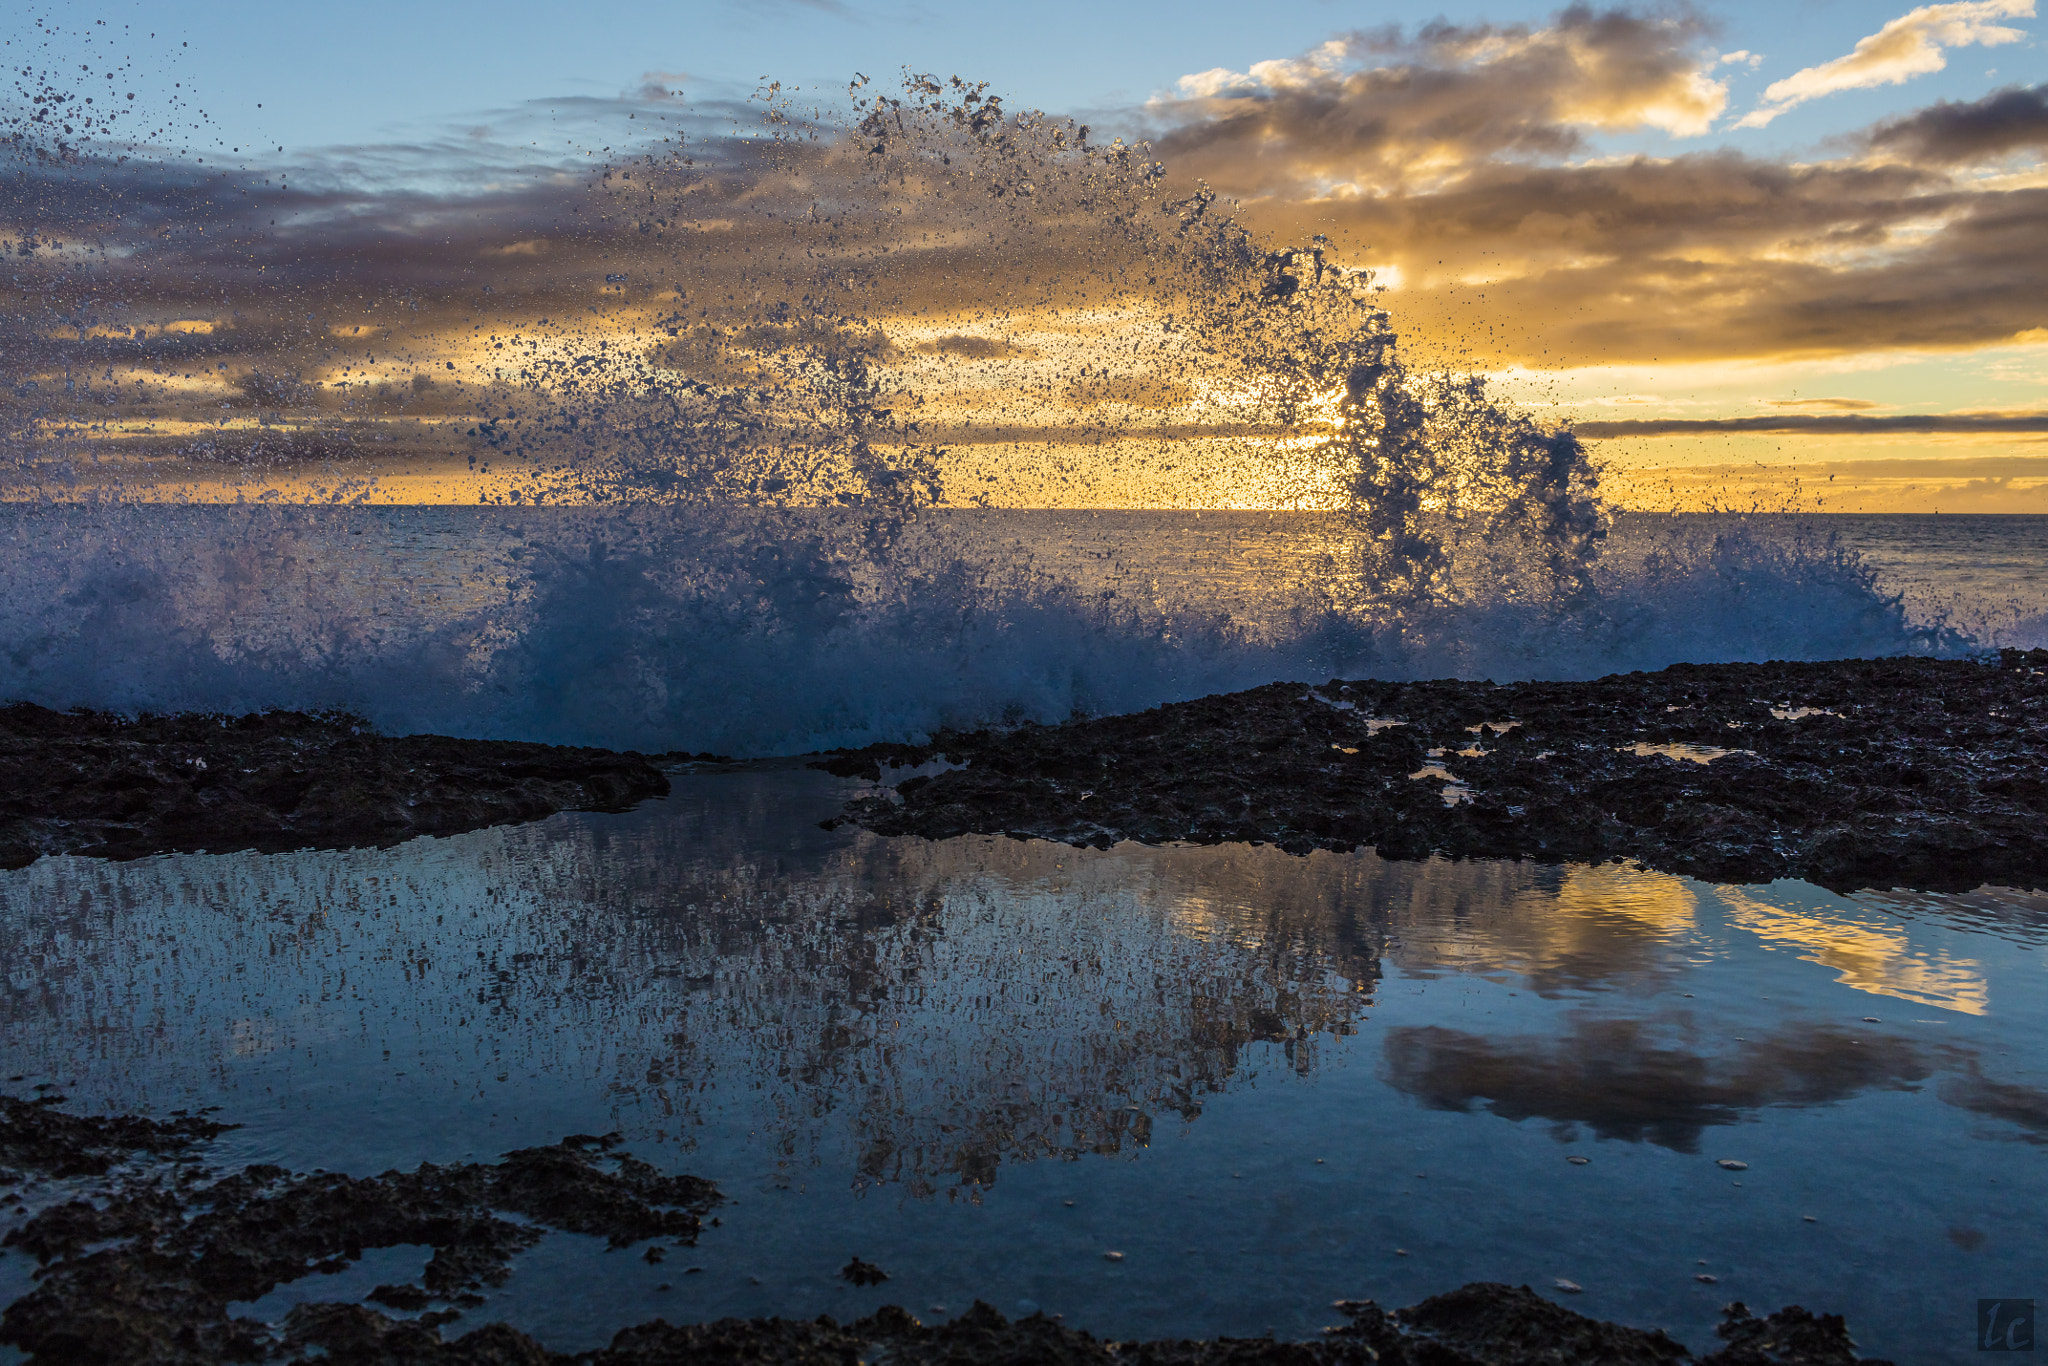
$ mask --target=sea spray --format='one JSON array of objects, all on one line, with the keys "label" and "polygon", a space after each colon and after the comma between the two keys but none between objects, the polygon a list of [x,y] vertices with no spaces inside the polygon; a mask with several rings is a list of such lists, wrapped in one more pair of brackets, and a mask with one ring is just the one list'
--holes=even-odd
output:
[{"label": "sea spray", "polygon": [[[0,576],[0,696],[122,710],[347,707],[385,728],[754,755],[1133,707],[1285,677],[1584,676],[1675,661],[1956,651],[1966,640],[1909,616],[1850,554],[1757,525],[1616,540],[1594,463],[1575,437],[1492,399],[1481,377],[1413,374],[1403,363],[1387,294],[1328,244],[1263,241],[1204,186],[1178,186],[1147,150],[1002,101],[974,83],[913,75],[886,97],[860,82],[837,107],[803,111],[777,86],[762,91],[763,129],[720,129],[681,113],[638,151],[469,195],[292,188],[283,168],[209,166],[195,153],[52,139],[32,117],[12,130],[8,240],[17,268],[7,356],[8,560]],[[1321,555],[1229,602],[1194,585],[1245,547],[1209,548],[1223,563],[1163,567],[1164,514],[1130,514],[1123,562],[1184,586],[1155,593],[1042,568],[1024,521],[1008,540],[986,534],[1003,506],[1165,478],[1198,445],[1293,509]]]}]

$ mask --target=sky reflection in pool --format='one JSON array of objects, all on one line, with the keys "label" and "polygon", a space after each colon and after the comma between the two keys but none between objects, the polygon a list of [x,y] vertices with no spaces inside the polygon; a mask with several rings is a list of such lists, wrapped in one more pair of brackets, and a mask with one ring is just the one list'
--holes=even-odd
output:
[{"label": "sky reflection in pool", "polygon": [[[565,1235],[530,1253],[473,1323],[500,1316],[573,1349],[647,1317],[856,1314],[891,1301],[933,1318],[984,1297],[1009,1313],[1034,1304],[1109,1336],[1316,1331],[1340,1296],[1403,1304],[1472,1279],[1583,1286],[1571,1308],[1669,1330],[1701,1350],[1726,1300],[1846,1312],[1866,1352],[1928,1362],[1971,1352],[1976,1298],[2041,1294],[2034,1213],[2048,1203],[2041,945],[2048,901],[2028,893],[1840,898],[1801,883],[1717,888],[1621,867],[1414,863],[1235,846],[1094,851],[979,837],[934,844],[818,829],[848,786],[799,769],[679,777],[673,797],[622,816],[580,815],[382,850],[43,862],[0,877],[0,1045],[9,1073],[60,1084],[79,1110],[220,1107],[246,1126],[220,1140],[214,1158],[369,1172],[618,1128],[642,1157],[715,1179],[734,1201],[700,1243],[658,1265]],[[364,1293],[347,1274],[295,1282],[258,1307]],[[891,1273],[884,1286],[856,1290],[835,1274],[856,1253]]]}]

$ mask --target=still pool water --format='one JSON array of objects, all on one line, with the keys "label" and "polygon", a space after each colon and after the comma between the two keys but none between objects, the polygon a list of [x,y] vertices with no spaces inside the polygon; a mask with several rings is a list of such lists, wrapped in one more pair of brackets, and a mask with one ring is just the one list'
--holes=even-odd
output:
[{"label": "still pool water", "polygon": [[[1383,860],[1238,846],[1093,850],[980,837],[933,843],[819,829],[854,786],[790,765],[678,776],[673,796],[622,815],[582,815],[375,850],[158,857],[127,864],[55,858],[0,876],[0,1063],[14,1092],[52,1082],[78,1111],[166,1111],[212,1104],[243,1125],[214,1144],[209,1160],[373,1172],[617,1129],[642,1158],[714,1179],[731,1200],[697,1246],[656,1265],[592,1239],[555,1234],[464,1325],[502,1317],[563,1351],[596,1346],[629,1322],[775,1314],[853,1316],[888,1302],[940,1319],[984,1298],[1010,1314],[1038,1307],[1109,1337],[1317,1332],[1340,1297],[1404,1304],[1475,1279],[1527,1283],[1583,1313],[1666,1329],[1703,1351],[1726,1301],[1844,1312],[1866,1353],[1919,1362],[1971,1360],[1978,1298],[2048,1296],[2039,1220],[2048,1195],[2048,895],[1990,889],[1962,897],[1830,894],[1800,882],[1727,888],[1628,869]],[[273,1320],[301,1300],[352,1298],[421,1269],[427,1250],[395,1249],[285,1287],[246,1311]],[[855,1254],[887,1270],[887,1284],[857,1290],[836,1273]],[[31,1267],[18,1253],[0,1259],[0,1303],[22,1293]]]}]

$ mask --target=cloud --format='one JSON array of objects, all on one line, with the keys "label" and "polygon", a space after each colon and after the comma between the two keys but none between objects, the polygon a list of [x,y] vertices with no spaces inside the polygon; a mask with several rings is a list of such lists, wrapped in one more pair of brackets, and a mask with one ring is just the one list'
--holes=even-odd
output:
[{"label": "cloud", "polygon": [[1923,6],[1885,24],[1878,32],[1859,41],[1851,54],[1799,71],[1767,88],[1763,103],[1736,123],[1737,128],[1761,128],[1794,107],[1820,97],[1848,90],[1898,84],[1946,68],[1945,48],[1976,45],[1995,46],[2020,41],[2026,36],[2022,31],[1991,22],[1996,19],[2031,17],[2035,14],[2034,0],[1962,0],[1958,3]]},{"label": "cloud", "polygon": [[920,353],[951,356],[971,360],[990,360],[1037,354],[1028,348],[1019,347],[1005,339],[963,334],[947,334],[921,342],[914,349]]},{"label": "cloud", "polygon": [[[1253,225],[1292,241],[1328,231],[1342,260],[1390,268],[1405,282],[1387,298],[1409,343],[1449,337],[1486,365],[1638,364],[1979,347],[2048,328],[2048,187],[2008,175],[1995,186],[1951,169],[1983,148],[2031,145],[2043,91],[2007,90],[1969,104],[1937,104],[1851,137],[1843,159],[1804,164],[1728,151],[1582,160],[1586,139],[1603,127],[1643,127],[1718,62],[1694,21],[1579,8],[1534,27],[1451,26],[1347,34],[1292,60],[1203,73],[1137,115],[1165,129],[1158,147],[1174,177],[1208,176]],[[828,308],[884,324],[922,374],[967,377],[999,362],[1048,370],[957,433],[935,405],[929,430],[964,444],[1071,436],[1078,414],[1125,437],[1152,423],[1160,440],[1196,433],[1182,388],[1110,371],[1081,385],[1049,374],[1064,354],[1033,331],[1057,309],[1095,307],[1078,280],[1105,269],[1102,243],[1045,210],[943,184],[945,167],[901,162],[911,177],[876,195],[867,144],[738,136],[760,115],[709,90],[688,104],[652,108],[634,97],[554,99],[487,113],[495,135],[350,150],[349,159],[292,170],[287,191],[261,170],[224,178],[205,168],[136,162],[106,170],[89,195],[55,179],[23,192],[79,239],[129,244],[95,270],[158,320],[221,319],[220,298],[236,296],[244,317],[212,334],[127,338],[67,333],[42,354],[101,374],[124,358],[163,357],[183,384],[200,359],[333,381],[463,348],[474,329],[506,331],[515,306],[558,321],[609,308],[626,328],[668,308],[737,326],[778,305]],[[1817,398],[1718,423],[1586,424],[1585,436],[1723,431],[2041,433],[2041,414],[1881,417]],[[660,121],[655,137],[687,137],[688,172],[607,179],[608,145]],[[595,156],[548,159],[527,141],[565,128]],[[380,343],[310,341],[342,325],[396,328]],[[0,352],[25,356],[20,325],[0,316]],[[764,234],[796,243],[788,258],[756,252]],[[631,300],[603,283],[629,274]]]},{"label": "cloud", "polygon": [[1717,419],[1650,419],[1591,421],[1574,425],[1579,435],[1588,438],[1638,437],[1768,432],[1793,434],[1870,435],[1901,433],[2020,434],[2048,432],[2048,412],[2007,414],[1925,414],[1871,417],[1848,414],[1820,416],[1789,414]]},{"label": "cloud", "polygon": [[2031,88],[2007,87],[1971,103],[1943,101],[1877,126],[1866,134],[1867,145],[1874,151],[1900,156],[1919,164],[1954,165],[1992,160],[2020,150],[2048,148],[2048,83]]},{"label": "cloud", "polygon": [[1927,166],[1843,161],[1802,166],[1726,152],[1572,165],[1479,161],[1440,185],[1405,193],[1318,196],[1313,186],[1290,180],[1289,147],[1274,145],[1257,174],[1266,193],[1245,202],[1245,216],[1282,237],[1322,232],[1359,247],[1370,264],[1397,268],[1403,283],[1391,296],[1409,334],[1451,338],[1481,365],[1519,363],[1537,367],[1863,353],[1903,348],[1953,350],[2003,343],[2048,326],[2048,261],[2039,248],[2048,232],[2048,186],[1986,189]]},{"label": "cloud", "polygon": [[[1327,232],[1389,282],[1410,333],[1454,338],[1476,364],[1561,365],[1839,354],[1894,348],[1957,349],[2003,342],[2047,325],[2048,269],[2038,245],[2048,231],[2048,195],[2024,177],[1995,186],[1957,177],[1952,168],[1993,151],[2039,145],[2041,92],[2012,90],[1968,105],[1937,105],[1845,139],[1849,156],[1800,164],[1726,150],[1673,156],[1591,157],[1600,133],[1651,127],[1690,136],[1725,108],[1725,86],[1709,74],[1738,64],[1703,46],[1706,29],[1692,16],[1577,7],[1536,26],[1452,25],[1343,34],[1296,57],[1196,73],[1142,111],[1157,133],[1153,148],[1177,178],[1200,178],[1239,203],[1242,217],[1281,238]],[[2017,11],[2023,0],[1983,0],[1916,11],[1914,34],[1989,40],[1989,12]]]},{"label": "cloud", "polygon": [[1762,400],[1768,406],[1782,408],[1814,408],[1842,412],[1858,412],[1879,407],[1874,401],[1839,397],[1825,397],[1821,398]]},{"label": "cloud", "polygon": [[1727,87],[1709,76],[1714,60],[1698,45],[1704,31],[1699,21],[1572,6],[1545,27],[1431,24],[1408,36],[1395,29],[1338,36],[1298,58],[1261,61],[1240,72],[1220,68],[1180,78],[1177,97],[1156,100],[1147,111],[1162,128],[1156,147],[1176,168],[1242,185],[1261,183],[1260,161],[1279,148],[1284,176],[1378,190],[1426,182],[1488,157],[1555,157],[1584,150],[1587,133],[1657,128],[1681,137],[1705,133],[1726,105]]}]

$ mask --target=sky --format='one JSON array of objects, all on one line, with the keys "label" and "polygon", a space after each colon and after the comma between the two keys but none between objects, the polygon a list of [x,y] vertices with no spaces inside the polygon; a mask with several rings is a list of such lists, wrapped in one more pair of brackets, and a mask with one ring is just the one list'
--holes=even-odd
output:
[{"label": "sky", "polygon": [[239,175],[324,190],[358,227],[520,197],[510,186],[585,152],[615,157],[649,120],[738,132],[760,113],[746,98],[770,80],[796,105],[839,101],[856,73],[886,84],[905,68],[984,81],[1014,109],[1036,107],[1151,143],[1176,185],[1206,180],[1257,228],[1289,240],[1325,232],[1345,261],[1374,269],[1412,360],[1479,369],[1547,420],[1571,419],[1612,464],[1611,487],[1642,504],[1784,498],[1788,483],[1837,510],[2048,510],[2048,73],[2034,0],[1964,0],[1918,7],[1820,0],[1651,6],[1449,5],[1434,14],[1378,3],[888,6],[845,0],[579,5],[573,23],[540,4],[368,3],[340,11],[266,5],[39,7],[0,23],[10,56],[43,60],[88,37],[133,56],[121,82]]}]

